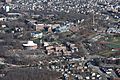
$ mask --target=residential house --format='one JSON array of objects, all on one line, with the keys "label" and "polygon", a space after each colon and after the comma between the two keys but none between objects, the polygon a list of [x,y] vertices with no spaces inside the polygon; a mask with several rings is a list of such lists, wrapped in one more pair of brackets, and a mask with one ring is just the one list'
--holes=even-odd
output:
[{"label": "residential house", "polygon": [[44,42],[43,45],[45,47],[49,46],[50,44],[50,42]]},{"label": "residential house", "polygon": [[64,32],[69,31],[68,27],[66,25],[62,26],[63,25],[56,27],[54,31],[56,33],[60,32]]},{"label": "residential house", "polygon": [[6,21],[6,18],[5,17],[1,17],[0,20],[1,21]]},{"label": "residential house", "polygon": [[45,24],[35,24],[35,29],[36,31],[40,31],[44,30]]},{"label": "residential house", "polygon": [[65,51],[66,49],[66,47],[64,46],[57,46],[56,48],[55,46],[55,51]]},{"label": "residential house", "polygon": [[5,0],[6,3],[11,3],[13,1],[11,0]]},{"label": "residential house", "polygon": [[54,46],[48,46],[44,48],[46,48],[46,50],[48,50],[54,49]]},{"label": "residential house", "polygon": [[45,31],[50,32],[55,32],[57,27],[61,26],[59,25],[61,24],[45,24],[45,28],[44,26]]},{"label": "residential house", "polygon": [[67,42],[66,44],[69,49],[71,52],[71,53],[78,52],[79,51],[75,44],[74,44]]},{"label": "residential house", "polygon": [[16,20],[21,16],[23,16],[19,13],[7,13],[7,15],[6,19],[9,20]]},{"label": "residential house", "polygon": [[42,38],[43,34],[44,33],[36,32],[32,32],[31,35],[32,38]]},{"label": "residential house", "polygon": [[108,28],[107,33],[120,33],[120,28]]},{"label": "residential house", "polygon": [[46,43],[47,45],[45,47],[46,53],[49,55],[68,55],[72,52],[69,51],[68,52],[66,46],[55,44],[57,45],[54,45]]}]

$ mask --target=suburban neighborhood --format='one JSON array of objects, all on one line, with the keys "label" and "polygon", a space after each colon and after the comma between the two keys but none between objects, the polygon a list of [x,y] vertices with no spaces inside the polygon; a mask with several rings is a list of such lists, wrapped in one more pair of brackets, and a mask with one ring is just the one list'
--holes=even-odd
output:
[{"label": "suburban neighborhood", "polygon": [[0,0],[0,80],[120,80],[120,0]]}]

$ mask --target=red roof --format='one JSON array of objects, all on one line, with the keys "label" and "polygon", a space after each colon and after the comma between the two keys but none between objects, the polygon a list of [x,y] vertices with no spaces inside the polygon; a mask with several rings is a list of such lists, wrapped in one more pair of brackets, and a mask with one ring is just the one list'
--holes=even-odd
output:
[{"label": "red roof", "polygon": [[115,78],[112,80],[120,80],[120,78]]},{"label": "red roof", "polygon": [[101,41],[96,43],[103,44],[109,44],[110,42],[105,41]]}]

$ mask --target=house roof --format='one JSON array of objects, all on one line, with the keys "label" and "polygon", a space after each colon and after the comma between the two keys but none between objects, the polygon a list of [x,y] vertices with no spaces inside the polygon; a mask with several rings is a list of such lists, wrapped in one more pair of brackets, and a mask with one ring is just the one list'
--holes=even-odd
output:
[{"label": "house roof", "polygon": [[24,44],[22,45],[27,47],[30,46],[37,46],[37,44],[36,44],[32,41],[28,41],[27,44]]}]

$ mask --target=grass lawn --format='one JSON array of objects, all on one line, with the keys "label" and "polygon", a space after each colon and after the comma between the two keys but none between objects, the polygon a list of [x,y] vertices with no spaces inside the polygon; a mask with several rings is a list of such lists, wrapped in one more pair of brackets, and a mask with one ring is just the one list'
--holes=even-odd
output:
[{"label": "grass lawn", "polygon": [[[110,43],[105,45],[108,46],[110,48],[120,48],[120,37],[114,37],[109,35],[109,36],[106,37],[99,40],[108,42]],[[112,51],[112,50],[105,50],[107,51],[102,51],[99,53],[98,54],[98,55],[105,56],[110,56],[112,54],[117,53]],[[107,38],[108,37],[108,39],[104,39]]]},{"label": "grass lawn", "polygon": [[107,51],[103,51],[97,54],[103,56],[108,57],[112,54],[114,53],[114,52],[106,50]]},{"label": "grass lawn", "polygon": [[112,43],[114,44],[107,44],[108,47],[113,48],[120,48],[120,43],[118,44]]},{"label": "grass lawn", "polygon": [[110,39],[109,37],[107,41],[111,43],[106,45],[109,47],[112,48],[120,48],[120,37],[110,37]]}]

